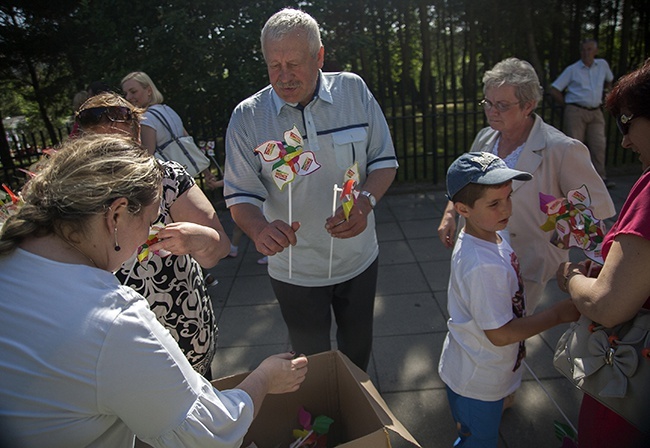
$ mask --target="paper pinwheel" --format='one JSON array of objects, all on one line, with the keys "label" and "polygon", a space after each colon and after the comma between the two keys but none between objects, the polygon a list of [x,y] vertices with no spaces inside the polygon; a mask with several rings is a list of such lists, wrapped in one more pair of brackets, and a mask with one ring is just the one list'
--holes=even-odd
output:
[{"label": "paper pinwheel", "polygon": [[327,435],[330,425],[334,422],[331,418],[321,415],[314,418],[312,423],[312,415],[301,406],[299,410],[298,420],[303,429],[297,429],[293,430],[293,436],[297,439],[288,448],[296,448],[301,447],[308,448],[326,448],[327,444]]},{"label": "paper pinwheel", "polygon": [[586,256],[601,265],[603,261],[601,250],[606,229],[604,223],[595,218],[590,208],[591,202],[590,196],[586,184],[577,189],[569,191],[566,198],[557,198],[539,192],[541,210],[548,215],[547,221],[539,227],[545,231],[556,231],[551,242],[560,248],[578,247],[584,250]]},{"label": "paper pinwheel", "polygon": [[[359,193],[359,192],[353,188],[358,184],[359,180],[358,169],[358,164],[356,161],[352,166],[347,169],[344,178],[344,184],[341,190],[340,201],[341,199],[342,206],[345,218],[348,221],[350,212],[355,203]],[[334,185],[335,191],[339,191],[336,185]],[[335,210],[335,206],[333,206],[333,210]]]},{"label": "paper pinwheel", "polygon": [[[292,183],[297,175],[304,176],[312,173],[319,169],[320,165],[316,161],[313,151],[304,151],[302,137],[295,124],[292,129],[284,132],[284,139],[285,143],[271,140],[261,144],[254,151],[260,154],[265,162],[275,162],[272,167],[272,177],[276,185],[282,191],[285,185],[289,184],[288,197],[289,224],[293,222],[292,207]],[[289,249],[289,278],[292,278],[292,247],[290,244]]]},{"label": "paper pinwheel", "polygon": [[[354,205],[359,192],[353,188],[359,183],[358,162],[356,162],[346,170],[343,181],[344,183],[343,188],[339,188],[337,184],[334,184],[333,189],[332,212],[332,216],[336,213],[337,193],[341,192],[340,198],[345,218],[348,221],[350,212]],[[333,258],[333,250],[334,238],[331,236],[330,245],[329,268],[328,278],[331,278]]]},{"label": "paper pinwheel", "polygon": [[10,187],[3,183],[2,186],[4,192],[0,191],[0,228],[2,225],[10,216],[15,215],[23,204],[23,201],[21,197],[12,191]]},{"label": "paper pinwheel", "polygon": [[350,212],[353,207],[356,201],[356,197],[358,196],[358,192],[354,188],[356,184],[355,180],[350,179],[343,186],[340,198],[344,214],[346,220],[350,220],[349,219]]},{"label": "paper pinwheel", "polygon": [[302,137],[295,125],[291,130],[285,131],[284,136],[285,143],[278,141],[267,141],[258,146],[254,151],[262,156],[263,160],[267,162],[275,162],[272,167],[273,179],[278,188],[282,190],[286,184],[291,183],[297,175],[304,176],[312,173],[320,168],[312,151],[304,151]]},{"label": "paper pinwheel", "polygon": [[147,261],[155,254],[160,255],[162,258],[170,254],[170,253],[164,250],[156,251],[154,252],[149,250],[150,246],[154,244],[159,241],[157,234],[165,225],[161,223],[157,223],[152,226],[150,230],[149,236],[147,240],[138,250],[137,258],[140,263]]}]

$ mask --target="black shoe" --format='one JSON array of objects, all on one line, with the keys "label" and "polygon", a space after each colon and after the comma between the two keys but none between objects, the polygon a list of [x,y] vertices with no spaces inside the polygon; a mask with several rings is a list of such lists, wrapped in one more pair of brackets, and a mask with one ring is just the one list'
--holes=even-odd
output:
[{"label": "black shoe", "polygon": [[211,287],[217,285],[219,282],[217,278],[212,275],[212,274],[209,273],[204,276],[204,281],[207,287]]},{"label": "black shoe", "polygon": [[616,187],[616,183],[607,179],[603,179],[603,183],[604,182],[607,189],[612,189]]}]

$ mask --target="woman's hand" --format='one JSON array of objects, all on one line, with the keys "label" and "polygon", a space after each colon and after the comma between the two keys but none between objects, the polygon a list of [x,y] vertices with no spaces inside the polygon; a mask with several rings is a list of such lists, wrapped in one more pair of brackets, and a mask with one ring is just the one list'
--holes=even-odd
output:
[{"label": "woman's hand", "polygon": [[296,391],[304,380],[308,370],[308,360],[304,355],[294,358],[292,353],[285,353],[271,356],[263,361],[256,370],[262,371],[268,380],[268,394],[279,394]]},{"label": "woman's hand", "polygon": [[[211,268],[227,255],[230,249],[230,242],[213,206],[198,185],[194,185],[182,194],[173,202],[170,208],[170,214],[174,224],[168,224],[167,229],[172,229],[176,232],[170,235],[166,232],[159,234],[159,238],[175,237],[178,239],[164,244],[174,244],[178,252],[172,252],[178,255],[183,254],[189,254],[204,268]],[[185,241],[190,236],[196,236],[193,241]]]},{"label": "woman's hand", "polygon": [[566,262],[560,264],[556,273],[556,277],[558,285],[561,291],[568,293],[568,285],[570,278],[576,275],[587,275],[588,268],[584,264],[580,264],[571,262]]},{"label": "woman's hand", "polygon": [[215,229],[202,225],[189,222],[174,222],[167,225],[158,232],[158,242],[151,245],[150,251],[155,252],[162,249],[176,255],[191,255],[201,250],[214,241],[219,235]]},{"label": "woman's hand", "polygon": [[441,219],[440,224],[438,228],[438,233],[440,241],[448,248],[452,248],[454,245],[454,240],[457,228],[456,219],[456,213],[453,206],[453,202],[449,201]]},{"label": "woman's hand", "polygon": [[245,391],[249,395],[253,401],[254,409],[254,414],[257,415],[266,394],[279,394],[297,391],[305,378],[308,370],[307,366],[308,362],[307,358],[303,355],[295,358],[293,353],[284,353],[272,356],[266,359],[239,384],[238,388]]}]

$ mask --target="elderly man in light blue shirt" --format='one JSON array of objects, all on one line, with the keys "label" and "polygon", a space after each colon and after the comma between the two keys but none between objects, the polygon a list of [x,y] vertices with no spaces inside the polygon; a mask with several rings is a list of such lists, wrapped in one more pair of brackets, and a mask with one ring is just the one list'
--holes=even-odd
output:
[{"label": "elderly man in light blue shirt", "polygon": [[[274,291],[280,305],[294,351],[309,355],[330,349],[330,330],[332,309],[336,320],[338,348],[365,371],[371,354],[373,310],[377,276],[378,250],[373,209],[393,181],[398,165],[388,126],[378,104],[361,78],[351,73],[322,73],[324,51],[317,22],[305,12],[285,8],[270,18],[262,31],[261,42],[271,84],[240,103],[233,112],[226,135],[225,200],[236,223],[251,239],[260,253],[269,256],[268,269]],[[270,142],[279,142],[284,148],[298,145],[312,168],[298,173],[289,153],[272,162],[266,161],[259,149]],[[333,187],[342,185],[351,171],[358,175],[356,200],[347,219],[339,202],[333,214]],[[291,172],[277,171],[285,160],[294,167]],[[286,140],[286,136],[295,127],[296,133],[293,143]],[[294,178],[290,183],[279,184],[277,179]]]},{"label": "elderly man in light blue shirt", "polygon": [[578,139],[590,149],[592,163],[608,188],[613,188],[616,184],[607,180],[606,171],[606,148],[605,121],[601,108],[604,90],[609,92],[613,79],[613,75],[607,61],[595,57],[598,51],[597,41],[591,39],[586,39],[581,44],[581,59],[575,63],[567,67],[553,83],[549,92],[555,101],[564,106],[564,131],[568,136]]}]

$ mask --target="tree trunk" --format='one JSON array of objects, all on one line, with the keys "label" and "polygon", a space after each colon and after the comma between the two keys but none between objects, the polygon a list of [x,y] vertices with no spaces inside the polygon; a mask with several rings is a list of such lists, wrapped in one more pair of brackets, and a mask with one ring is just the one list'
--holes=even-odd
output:
[{"label": "tree trunk", "polygon": [[420,89],[421,109],[422,113],[426,116],[429,111],[429,98],[430,94],[429,89],[429,80],[431,76],[431,41],[428,10],[428,2],[425,0],[420,0],[418,5],[419,11],[420,28],[422,55],[422,65],[420,77]]},{"label": "tree trunk", "polygon": [[34,92],[35,97],[41,117],[42,118],[50,138],[52,145],[57,145],[59,141],[54,128],[48,116],[46,109],[42,91],[41,92],[38,76],[35,67],[27,57],[25,61],[29,71]]},{"label": "tree trunk", "polygon": [[477,40],[475,23],[476,17],[475,3],[472,1],[466,1],[465,19],[466,29],[467,55],[468,62],[463,79],[463,87],[465,99],[476,99],[478,78],[477,73]]},{"label": "tree trunk", "polygon": [[628,60],[629,61],[629,52],[631,29],[632,21],[631,0],[623,0],[623,4],[621,30],[621,40],[617,73],[617,77],[629,72]]},{"label": "tree trunk", "polygon": [[14,168],[14,163],[10,153],[10,149],[5,130],[4,125],[0,118],[0,131],[2,135],[0,139],[0,160],[5,170]]},{"label": "tree trunk", "polygon": [[525,25],[527,48],[528,46],[529,61],[533,66],[540,80],[544,80],[546,75],[545,74],[541,60],[538,53],[534,31],[534,26],[532,18],[532,9],[529,0],[521,0],[521,4],[523,11],[523,20]]}]

